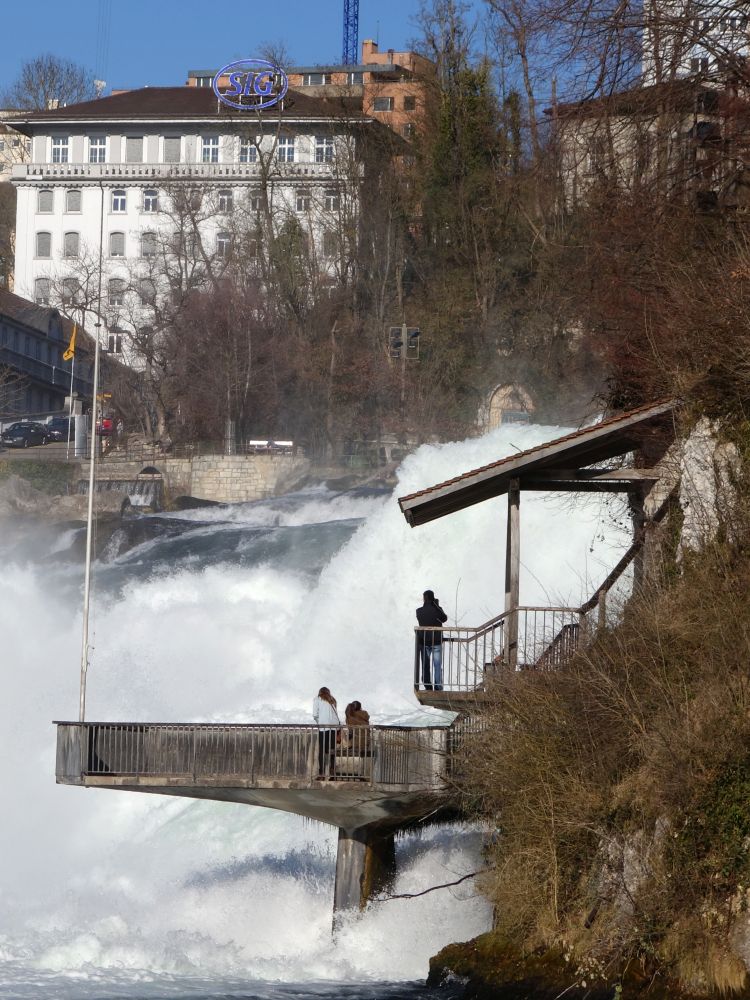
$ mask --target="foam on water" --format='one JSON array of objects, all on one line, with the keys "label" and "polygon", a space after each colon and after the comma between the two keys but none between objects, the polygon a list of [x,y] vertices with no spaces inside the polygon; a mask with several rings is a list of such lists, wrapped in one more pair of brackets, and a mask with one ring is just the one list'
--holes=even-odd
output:
[{"label": "foam on water", "polygon": [[[347,918],[334,942],[329,935],[336,831],[281,813],[235,805],[55,786],[53,720],[77,716],[80,575],[56,562],[22,559],[17,545],[0,578],[3,688],[0,711],[4,750],[4,816],[0,832],[0,996],[86,997],[107,982],[112,996],[148,981],[161,996],[194,982],[410,981],[426,976],[428,958],[447,942],[472,936],[488,927],[489,909],[468,883],[415,899],[374,903],[363,916]],[[358,696],[376,722],[448,721],[444,715],[416,707],[411,689],[413,612],[427,586],[439,595],[452,623],[477,624],[498,612],[502,606],[505,500],[494,500],[416,529],[408,528],[392,496],[368,493],[334,494],[320,489],[273,501],[186,512],[173,519],[191,559],[177,558],[174,535],[160,534],[98,569],[93,661],[89,673],[88,718],[105,720],[309,722],[311,699],[321,684],[329,684],[341,705]],[[579,602],[604,576],[627,543],[597,501],[581,503],[522,496],[522,603]],[[403,463],[394,496],[403,495],[562,433],[558,428],[514,427],[469,442],[421,448]],[[400,873],[395,892],[414,892],[480,868],[478,832],[457,827],[428,830],[399,842]],[[260,529],[274,533],[274,544],[264,550],[251,540]],[[60,585],[64,573],[76,586]]]}]

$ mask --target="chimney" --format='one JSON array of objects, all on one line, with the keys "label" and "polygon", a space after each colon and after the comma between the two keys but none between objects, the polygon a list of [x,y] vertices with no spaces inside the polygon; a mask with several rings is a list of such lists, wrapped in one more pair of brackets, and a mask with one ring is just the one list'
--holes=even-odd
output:
[{"label": "chimney", "polygon": [[378,52],[378,43],[371,39],[367,39],[362,41],[362,63],[367,64],[370,57]]}]

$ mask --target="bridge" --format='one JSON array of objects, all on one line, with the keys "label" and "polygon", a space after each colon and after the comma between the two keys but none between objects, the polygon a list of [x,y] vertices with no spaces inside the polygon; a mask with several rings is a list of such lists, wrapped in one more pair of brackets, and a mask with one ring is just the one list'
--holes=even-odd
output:
[{"label": "bridge", "polygon": [[[445,820],[460,811],[456,795],[458,750],[461,740],[470,739],[473,721],[498,670],[560,670],[607,620],[607,597],[622,573],[633,563],[636,585],[646,570],[650,537],[674,504],[676,482],[669,450],[674,439],[672,400],[638,409],[400,499],[407,522],[414,526],[507,492],[508,498],[505,575],[505,610],[480,626],[428,629],[439,636],[444,656],[441,686],[425,685],[418,670],[421,629],[415,629],[414,692],[419,703],[459,713],[451,726],[418,728],[373,726],[339,729],[347,738],[333,744],[321,775],[318,762],[325,730],[315,726],[59,722],[56,771],[58,783],[236,802],[284,810],[339,827],[334,911],[361,907],[394,874],[394,832],[427,819]],[[528,607],[519,605],[520,541],[520,498],[522,490],[626,492],[634,515],[633,543],[590,599],[579,607]],[[632,453],[639,464],[624,464]]]}]

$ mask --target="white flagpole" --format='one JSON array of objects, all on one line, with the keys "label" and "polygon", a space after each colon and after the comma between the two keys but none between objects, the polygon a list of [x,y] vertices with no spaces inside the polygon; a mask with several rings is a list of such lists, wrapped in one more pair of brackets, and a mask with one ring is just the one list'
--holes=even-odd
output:
[{"label": "white flagpole", "polygon": [[66,460],[69,460],[71,433],[71,427],[73,411],[74,372],[75,368],[75,349],[74,351],[72,359],[69,404],[69,415],[67,435]]}]

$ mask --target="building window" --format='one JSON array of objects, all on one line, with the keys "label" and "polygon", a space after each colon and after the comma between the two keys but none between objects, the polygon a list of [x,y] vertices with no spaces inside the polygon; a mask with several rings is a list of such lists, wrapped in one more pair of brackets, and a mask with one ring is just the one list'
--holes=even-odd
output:
[{"label": "building window", "polygon": [[51,258],[51,232],[38,232],[36,235],[36,258]]},{"label": "building window", "polygon": [[63,278],[61,293],[62,301],[64,305],[70,305],[75,303],[79,300],[81,288],[79,280],[74,277]]},{"label": "building window", "polygon": [[128,136],[126,139],[126,163],[143,163],[143,137],[132,137]]},{"label": "building window", "polygon": [[219,211],[223,213],[228,213],[232,211],[233,205],[233,193],[231,189],[222,189],[219,193],[218,203]]},{"label": "building window", "polygon": [[389,112],[393,110],[393,105],[394,101],[393,97],[375,97],[373,103],[373,110],[377,112]]},{"label": "building window", "polygon": [[213,77],[209,76],[199,76],[195,78],[195,86],[203,88],[207,88],[212,86],[213,81]]},{"label": "building window", "polygon": [[63,255],[66,257],[79,257],[80,241],[79,232],[67,232],[64,234],[63,249]]},{"label": "building window", "polygon": [[144,257],[148,257],[155,256],[157,252],[157,237],[155,232],[144,232],[141,237],[141,255]]},{"label": "building window", "polygon": [[125,280],[120,278],[111,278],[108,283],[108,305],[114,307],[123,305],[126,286]]},{"label": "building window", "polygon": [[334,143],[332,137],[324,136],[315,136],[315,162],[319,163],[326,162],[332,162],[334,157]]},{"label": "building window", "polygon": [[89,163],[102,163],[106,162],[106,137],[102,136],[93,136],[89,138]]},{"label": "building window", "polygon": [[81,190],[67,190],[65,194],[65,211],[68,213],[81,213]]},{"label": "building window", "polygon": [[50,299],[50,278],[36,278],[34,285],[34,295],[36,304],[41,305],[49,305]]},{"label": "building window", "polygon": [[68,163],[68,159],[69,141],[68,137],[53,137],[52,142],[52,163]]},{"label": "building window", "polygon": [[111,232],[109,238],[109,257],[125,257],[125,234],[122,232]]},{"label": "building window", "polygon": [[216,245],[216,252],[218,257],[225,259],[229,256],[231,242],[231,238],[229,232],[220,232],[217,234]]},{"label": "building window", "polygon": [[363,71],[353,71],[348,74],[348,84],[352,86],[359,86],[363,84]]},{"label": "building window", "polygon": [[139,292],[140,300],[142,305],[152,305],[155,303],[156,295],[156,289],[154,281],[149,278],[142,278],[139,283]]},{"label": "building window", "polygon": [[114,213],[125,213],[127,208],[126,195],[126,191],[123,189],[116,189],[112,191],[111,206],[111,211]]},{"label": "building window", "polygon": [[308,73],[303,75],[303,86],[320,86],[329,84],[331,80],[330,74],[319,72],[315,72],[313,73]]},{"label": "building window", "polygon": [[164,136],[164,154],[163,158],[165,163],[179,163],[181,156],[181,138],[178,136]]},{"label": "building window", "polygon": [[250,195],[250,204],[251,210],[256,212],[260,212],[262,207],[262,201],[260,195]]},{"label": "building window", "polygon": [[122,353],[122,332],[114,329],[108,336],[108,352],[118,354]]},{"label": "building window", "polygon": [[410,96],[405,96],[403,100],[403,109],[406,111],[414,111],[416,108],[416,97],[412,95]]},{"label": "building window", "polygon": [[294,162],[295,158],[295,138],[282,136],[278,141],[277,157],[279,162]]},{"label": "building window", "polygon": [[158,212],[158,192],[154,189],[147,189],[144,191],[143,202],[143,213],[154,213]]},{"label": "building window", "polygon": [[334,189],[325,190],[324,199],[324,206],[326,211],[338,211],[340,207],[340,194],[338,190]]},{"label": "building window", "polygon": [[37,209],[38,213],[51,213],[53,210],[53,202],[54,192],[50,189],[40,189],[38,193],[38,204]]},{"label": "building window", "polygon": [[201,159],[203,163],[219,163],[219,136],[202,136],[202,154]]},{"label": "building window", "polygon": [[407,123],[402,126],[402,134],[405,139],[410,140],[414,138],[415,132],[415,127],[414,123]]},{"label": "building window", "polygon": [[256,163],[258,152],[256,142],[255,140],[244,138],[240,138],[239,161],[241,163]]},{"label": "building window", "polygon": [[306,213],[310,211],[311,203],[311,199],[309,194],[298,194],[296,197],[296,211],[302,213]]},{"label": "building window", "polygon": [[337,244],[336,233],[329,231],[325,231],[323,234],[323,255],[327,258],[334,258],[337,254]]}]

